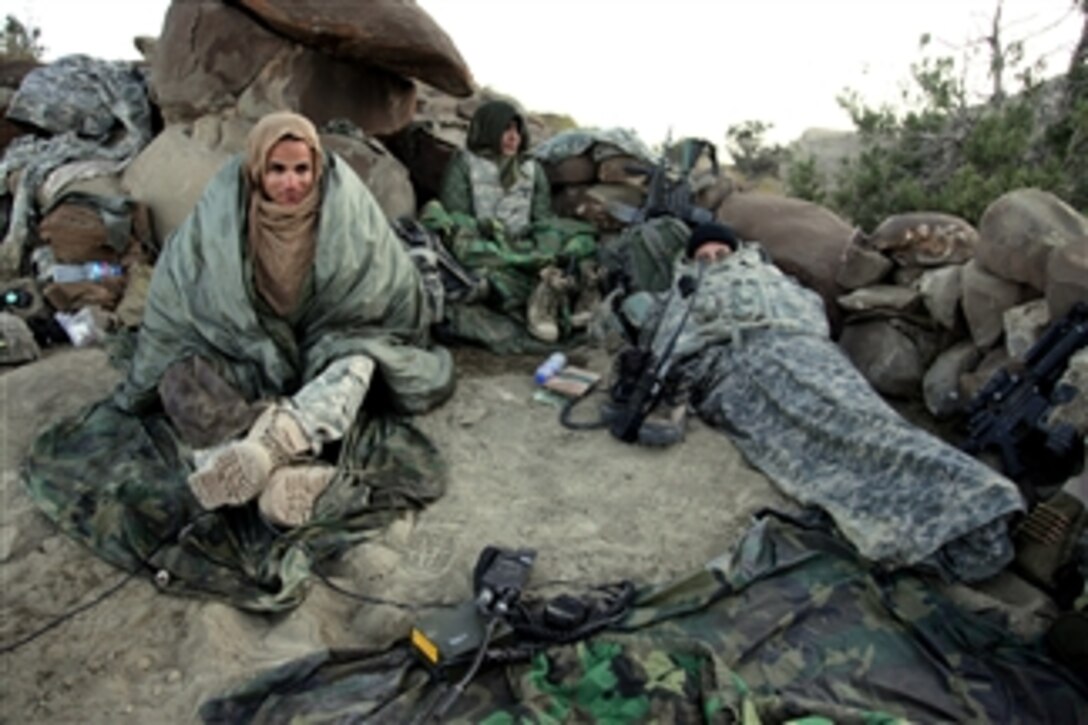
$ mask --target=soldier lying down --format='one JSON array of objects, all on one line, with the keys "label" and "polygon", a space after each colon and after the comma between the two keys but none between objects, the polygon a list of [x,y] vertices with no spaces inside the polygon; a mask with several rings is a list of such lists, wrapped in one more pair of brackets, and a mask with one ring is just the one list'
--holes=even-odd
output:
[{"label": "soldier lying down", "polygon": [[[905,421],[881,399],[830,338],[822,299],[776,268],[757,243],[742,243],[728,226],[713,223],[697,226],[688,242],[685,258],[677,263],[671,293],[656,298],[639,328],[642,347],[650,349],[656,360],[668,359],[668,387],[682,392],[703,421],[729,434],[748,461],[801,503],[822,508],[865,557],[893,566],[926,563],[957,579],[976,581],[992,576],[1009,563],[1014,555],[1007,524],[1010,516],[1025,509],[1016,485],[980,462]],[[643,424],[660,428],[648,436],[669,439],[659,426],[678,425],[675,418]],[[632,309],[632,297],[623,306]]]}]

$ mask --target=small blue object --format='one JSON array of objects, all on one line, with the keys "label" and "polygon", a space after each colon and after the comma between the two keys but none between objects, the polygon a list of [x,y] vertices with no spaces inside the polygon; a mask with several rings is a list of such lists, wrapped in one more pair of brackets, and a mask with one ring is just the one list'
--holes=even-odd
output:
[{"label": "small blue object", "polygon": [[110,277],[119,276],[123,274],[123,270],[120,265],[103,262],[89,262],[85,264],[86,277],[90,280],[95,281]]},{"label": "small blue object", "polygon": [[541,385],[556,374],[566,365],[567,361],[566,355],[560,352],[556,352],[549,356],[537,369],[534,375],[535,384]]}]

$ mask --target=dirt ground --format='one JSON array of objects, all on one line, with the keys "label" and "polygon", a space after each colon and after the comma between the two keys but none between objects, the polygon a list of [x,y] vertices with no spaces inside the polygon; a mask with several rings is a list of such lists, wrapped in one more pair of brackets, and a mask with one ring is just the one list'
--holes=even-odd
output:
[{"label": "dirt ground", "polygon": [[[575,588],[627,578],[640,583],[658,582],[689,571],[731,548],[756,510],[769,505],[790,511],[792,505],[760,474],[747,467],[728,438],[694,421],[685,443],[663,451],[623,445],[604,431],[570,431],[559,424],[555,405],[534,400],[531,377],[537,358],[498,358],[479,351],[458,350],[459,384],[453,400],[418,421],[449,461],[450,477],[447,494],[423,513],[397,521],[375,541],[352,549],[338,567],[335,583],[347,589],[402,602],[460,601],[469,596],[471,568],[483,546],[533,547],[539,554],[532,582]],[[315,580],[302,607],[276,617],[247,614],[220,603],[168,596],[138,578],[102,602],[0,658],[0,723],[97,723],[194,722],[200,703],[270,666],[328,646],[381,646],[406,635],[413,616],[398,607],[359,603]],[[65,350],[36,363],[0,372],[0,647],[12,642],[120,582],[124,575],[60,533],[34,508],[19,479],[19,464],[38,429],[109,393],[118,377],[102,350]],[[581,362],[602,373],[607,361],[600,351],[584,350]]]}]

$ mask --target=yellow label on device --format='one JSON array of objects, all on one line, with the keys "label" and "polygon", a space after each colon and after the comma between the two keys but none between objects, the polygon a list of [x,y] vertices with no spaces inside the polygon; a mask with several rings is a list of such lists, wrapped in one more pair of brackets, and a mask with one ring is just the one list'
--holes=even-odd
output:
[{"label": "yellow label on device", "polygon": [[438,648],[432,641],[428,639],[424,633],[417,629],[413,628],[410,635],[410,640],[413,646],[426,658],[433,664],[437,664],[439,657]]}]

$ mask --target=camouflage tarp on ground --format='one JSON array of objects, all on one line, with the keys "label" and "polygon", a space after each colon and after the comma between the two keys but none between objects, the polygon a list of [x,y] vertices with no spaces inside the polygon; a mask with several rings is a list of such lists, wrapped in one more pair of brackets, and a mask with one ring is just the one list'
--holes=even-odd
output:
[{"label": "camouflage tarp on ground", "polygon": [[[802,522],[767,515],[756,522],[730,556],[671,584],[641,592],[637,606],[622,627],[574,645],[552,648],[522,663],[486,668],[447,714],[452,721],[499,723],[530,722],[778,722],[820,715],[838,722],[1088,722],[1088,695],[1072,674],[1050,659],[1039,642],[1019,640],[996,610],[971,612],[961,609],[912,571],[877,572],[813,519]],[[385,652],[323,651],[272,670],[221,698],[204,703],[200,713],[207,723],[409,722],[434,698],[437,688],[402,644]]]},{"label": "camouflage tarp on ground", "polygon": [[406,510],[418,508],[440,497],[445,489],[445,470],[436,448],[405,419],[367,419],[363,412],[340,450],[337,476],[318,502],[312,523],[285,532],[268,525],[257,511],[256,503],[204,513],[186,483],[185,447],[162,414],[140,418],[120,410],[107,399],[50,428],[34,442],[25,469],[29,490],[39,507],[68,534],[114,565],[155,578],[156,584],[169,592],[214,596],[251,611],[278,611],[300,604],[312,566],[362,540]]}]

